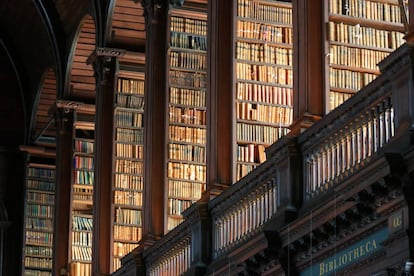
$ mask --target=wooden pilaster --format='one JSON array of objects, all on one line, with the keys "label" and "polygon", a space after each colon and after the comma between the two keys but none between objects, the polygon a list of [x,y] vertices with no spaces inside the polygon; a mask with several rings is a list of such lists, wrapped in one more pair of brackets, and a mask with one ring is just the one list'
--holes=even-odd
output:
[{"label": "wooden pilaster", "polygon": [[144,126],[145,130],[144,143],[144,193],[143,204],[144,208],[143,221],[143,235],[142,242],[143,246],[150,245],[164,234],[166,209],[165,199],[166,179],[166,127],[167,75],[166,71],[167,65],[167,46],[166,42],[167,32],[168,5],[167,1],[146,0],[142,3],[145,9],[146,31],[146,60],[151,62],[146,63],[146,71],[145,88],[145,117]]},{"label": "wooden pilaster", "polygon": [[233,11],[233,1],[212,0],[208,2],[208,12],[209,16],[208,25],[208,74],[207,107],[207,191],[211,195],[217,194],[223,189],[231,185],[235,180],[235,172],[233,165],[235,161],[234,151],[235,145],[235,129],[233,122],[235,117],[234,105],[235,93],[233,87],[233,58],[234,54],[233,35],[232,31],[234,18]]},{"label": "wooden pilaster", "polygon": [[293,10],[293,28],[294,32],[293,39],[294,64],[293,68],[294,80],[294,97],[293,108],[294,112],[293,123],[291,127],[291,133],[295,135],[311,125],[321,117],[324,113],[325,106],[324,83],[325,76],[324,71],[324,28],[323,24],[324,12],[324,1],[316,0],[303,1],[299,0],[292,0]]},{"label": "wooden pilaster", "polygon": [[56,106],[54,112],[57,129],[56,168],[57,166],[56,177],[55,214],[54,215],[54,230],[53,249],[54,247],[53,275],[65,275],[68,271],[70,231],[71,227],[70,223],[71,205],[71,180],[72,176],[71,172],[72,160],[72,147],[71,149],[73,133],[73,109],[70,109]]},{"label": "wooden pilaster", "polygon": [[95,128],[95,144],[94,155],[95,177],[93,197],[93,237],[92,252],[93,256],[92,271],[92,275],[109,275],[112,270],[112,264],[111,260],[112,250],[112,201],[113,203],[112,180],[113,126],[114,83],[115,67],[115,58],[121,54],[117,49],[97,48],[88,61],[93,64],[95,72],[96,84],[96,105]]}]

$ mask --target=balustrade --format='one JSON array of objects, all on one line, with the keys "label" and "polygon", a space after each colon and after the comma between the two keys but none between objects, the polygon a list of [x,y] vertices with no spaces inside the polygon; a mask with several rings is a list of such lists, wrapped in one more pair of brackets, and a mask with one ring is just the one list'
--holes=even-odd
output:
[{"label": "balustrade", "polygon": [[231,208],[223,212],[221,212],[213,218],[213,257],[218,257],[251,234],[254,233],[264,225],[277,211],[277,187],[278,189],[276,178],[274,178],[263,183],[259,183],[253,190],[233,204]]},{"label": "balustrade", "polygon": [[358,114],[353,114],[348,123],[341,126],[339,131],[329,133],[324,140],[320,142],[307,153],[304,159],[305,178],[305,192],[307,199],[312,197],[325,191],[334,185],[338,179],[351,173],[362,164],[367,161],[377,152],[386,145],[395,134],[394,113],[390,95],[388,95],[376,104]]},{"label": "balustrade", "polygon": [[149,275],[154,276],[181,275],[184,273],[190,268],[191,264],[191,243],[190,239],[185,239],[177,245],[166,252],[156,261],[152,263],[149,269]]}]

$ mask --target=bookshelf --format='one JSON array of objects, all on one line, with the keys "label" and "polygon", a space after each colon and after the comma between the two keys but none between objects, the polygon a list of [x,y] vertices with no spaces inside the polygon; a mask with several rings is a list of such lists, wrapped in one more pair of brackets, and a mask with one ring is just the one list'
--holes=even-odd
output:
[{"label": "bookshelf", "polygon": [[113,206],[113,250],[112,254],[113,260],[113,271],[117,270],[121,265],[121,258],[137,247],[142,235],[142,215],[143,187],[144,117],[144,64],[132,64],[118,59],[115,80],[115,84],[114,133],[113,188],[114,199]]},{"label": "bookshelf", "polygon": [[236,180],[240,179],[250,172],[266,159],[264,151],[271,144],[287,133],[293,118],[292,102],[293,98],[292,91],[293,80],[292,61],[292,10],[291,3],[286,2],[262,0],[237,0],[235,31],[235,54],[236,58],[235,69],[236,141],[237,145]]},{"label": "bookshelf", "polygon": [[23,253],[23,263],[24,269],[23,274],[29,276],[33,275],[47,276],[52,275],[53,247],[54,214],[55,198],[55,170],[54,159],[44,162],[39,159],[30,158],[27,168],[25,207],[25,218],[24,231],[25,235]]},{"label": "bookshelf", "polygon": [[206,113],[207,49],[207,19],[206,12],[190,11],[178,8],[170,10],[169,19],[168,78],[168,100],[167,173],[167,209],[166,226],[168,232],[182,222],[182,217],[181,213],[193,203],[200,198],[206,184]]},{"label": "bookshelf", "polygon": [[71,275],[79,276],[88,275],[92,275],[92,240],[93,220],[92,216],[94,173],[94,131],[95,129],[93,112],[83,112],[79,109],[74,111],[73,152],[72,183],[71,208],[71,219],[70,246],[71,250],[70,267]]},{"label": "bookshelf", "polygon": [[404,19],[401,13],[401,8],[397,0],[327,0],[327,17],[327,37],[328,39],[326,43],[327,65],[328,70],[326,83],[328,88],[327,105],[329,111],[338,106],[377,77],[379,73],[378,63],[404,42]]}]

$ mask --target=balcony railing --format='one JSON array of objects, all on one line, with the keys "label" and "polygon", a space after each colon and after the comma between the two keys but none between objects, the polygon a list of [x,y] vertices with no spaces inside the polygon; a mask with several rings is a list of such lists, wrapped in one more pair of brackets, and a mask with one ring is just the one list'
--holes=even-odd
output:
[{"label": "balcony railing", "polygon": [[[184,222],[142,253],[148,275],[178,275],[182,274],[199,275],[195,267],[203,269],[201,275],[207,272],[223,271],[230,266],[228,256],[238,256],[238,261],[242,262],[252,254],[258,254],[254,261],[259,262],[265,258],[256,252],[240,252],[243,244],[250,248],[256,248],[256,242],[261,241],[260,246],[265,247],[275,241],[270,234],[277,232],[289,223],[292,215],[305,214],[309,205],[314,203],[323,204],[317,197],[329,194],[335,187],[348,184],[350,177],[369,167],[385,152],[396,150],[401,151],[410,149],[413,140],[414,110],[412,57],[414,50],[406,44],[380,64],[383,73],[375,80],[307,130],[297,136],[284,137],[267,150],[267,161],[210,201],[199,202],[192,206],[195,211]],[[272,256],[278,255],[273,251]]]}]

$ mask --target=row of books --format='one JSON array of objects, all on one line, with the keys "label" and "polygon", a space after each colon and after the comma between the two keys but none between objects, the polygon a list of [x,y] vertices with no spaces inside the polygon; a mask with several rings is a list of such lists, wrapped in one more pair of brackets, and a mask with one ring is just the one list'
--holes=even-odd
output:
[{"label": "row of books", "polygon": [[184,126],[174,125],[170,125],[169,128],[169,139],[172,141],[181,142],[185,142],[199,144],[205,144],[206,142],[206,129],[204,128],[196,127]]},{"label": "row of books", "polygon": [[52,246],[53,240],[53,233],[51,232],[31,231],[26,231],[26,243],[30,244],[45,245]]},{"label": "row of books", "polygon": [[332,110],[340,105],[348,99],[353,95],[352,93],[348,93],[331,91],[329,93],[329,106],[330,110]]},{"label": "row of books", "polygon": [[53,229],[53,218],[49,218],[31,217],[27,217],[26,219],[25,226],[26,224],[26,229],[30,229],[44,231]]},{"label": "row of books", "polygon": [[288,106],[292,106],[293,98],[293,92],[292,88],[254,83],[249,83],[239,82],[236,84],[237,94],[237,100],[242,100],[246,101],[259,102],[266,104],[275,104]]},{"label": "row of books", "polygon": [[44,258],[30,257],[26,256],[24,259],[24,263],[25,267],[33,268],[37,268],[52,269],[52,259],[50,258]]},{"label": "row of books", "polygon": [[114,185],[115,189],[124,189],[128,190],[129,189],[133,190],[142,191],[143,189],[143,179],[141,175],[125,174],[115,173],[115,181]]},{"label": "row of books", "polygon": [[52,276],[52,272],[50,271],[44,271],[28,269],[26,269],[28,268],[24,269],[24,275],[27,276]]},{"label": "row of books", "polygon": [[32,179],[28,179],[27,182],[27,188],[30,189],[48,192],[54,192],[55,190],[55,183],[51,181],[39,180]]},{"label": "row of books", "polygon": [[177,86],[180,88],[205,88],[206,86],[207,76],[205,72],[198,71],[196,72],[188,72],[177,70],[170,70],[169,73],[169,80],[170,86]]},{"label": "row of books", "polygon": [[168,197],[185,198],[187,198],[193,200],[197,200],[201,198],[202,194],[205,190],[205,183],[193,182],[185,181],[173,180],[169,180],[168,183]]},{"label": "row of books", "polygon": [[395,3],[388,2],[361,0],[331,0],[330,2],[329,9],[330,13],[362,18],[373,20],[383,21],[395,23],[401,23],[401,11],[397,1],[393,2]]},{"label": "row of books", "polygon": [[378,76],[375,74],[364,72],[358,72],[354,71],[331,68],[329,71],[329,79],[330,87],[332,88],[347,89],[357,91],[359,90],[374,80]]},{"label": "row of books", "polygon": [[27,216],[38,217],[49,218],[53,218],[54,214],[54,206],[49,204],[50,205],[43,205],[34,203],[30,203],[28,204],[27,205],[26,214]]},{"label": "row of books", "polygon": [[124,205],[141,206],[142,206],[142,192],[139,192],[131,190],[115,190],[114,197],[114,204]]},{"label": "row of books", "polygon": [[236,105],[236,113],[238,119],[256,121],[273,124],[290,125],[293,119],[293,109],[284,107],[276,106],[265,105],[248,102],[238,102]]},{"label": "row of books", "polygon": [[257,62],[261,62],[282,65],[292,65],[293,61],[293,50],[290,48],[282,48],[267,44],[250,42],[238,41],[236,44],[236,58],[246,60]]},{"label": "row of books", "polygon": [[142,229],[140,226],[134,225],[136,226],[130,225],[119,225],[115,224],[114,227],[114,240],[116,240],[117,247],[116,251],[114,247],[114,255],[116,256],[120,256],[119,253],[122,253],[126,254],[130,252],[125,252],[126,250],[120,248],[124,248],[124,246],[129,247],[129,245],[137,245],[134,243],[131,244],[127,241],[134,242],[138,242],[142,237]]},{"label": "row of books", "polygon": [[285,7],[272,5],[268,5],[265,1],[262,2],[254,0],[238,0],[237,3],[237,16],[244,17],[252,19],[268,21],[291,25],[292,23],[292,9]]},{"label": "row of books", "polygon": [[206,159],[205,151],[205,147],[203,146],[188,144],[181,144],[171,143],[169,144],[168,145],[168,158],[170,159],[186,161],[202,163],[205,163]]},{"label": "row of books", "polygon": [[[142,224],[142,212],[141,210],[133,209],[129,209],[118,207],[115,211],[115,222],[118,224],[129,224],[130,226],[134,225],[135,226],[141,226]],[[141,206],[142,202],[142,193],[141,196],[141,200],[138,199],[139,202],[134,202],[129,204],[129,205],[133,205],[137,206],[137,205]],[[141,204],[136,204],[139,203]]]},{"label": "row of books", "polygon": [[92,274],[92,265],[91,263],[79,262],[72,262],[70,265],[70,275],[73,276],[91,276]]},{"label": "row of books", "polygon": [[177,48],[190,49],[203,51],[207,51],[207,38],[204,36],[195,35],[186,33],[176,32],[171,32],[170,37],[170,46],[173,47]]},{"label": "row of books", "polygon": [[143,151],[144,153],[143,145],[135,144],[116,143],[115,149],[115,153],[117,158],[122,157],[138,159],[143,159]]},{"label": "row of books", "polygon": [[73,177],[74,183],[78,184],[87,185],[93,185],[94,181],[94,173],[93,171],[79,170],[74,170],[73,173]]},{"label": "row of books", "polygon": [[143,144],[144,134],[143,129],[132,129],[120,128],[116,128],[116,132],[115,136],[116,142],[125,142],[130,143]]},{"label": "row of books", "polygon": [[143,163],[139,161],[132,160],[116,159],[115,162],[115,172],[118,173],[124,173],[139,174],[143,174]]},{"label": "row of books", "polygon": [[282,85],[286,85],[290,86],[293,85],[293,72],[292,68],[288,67],[280,67],[276,65],[264,65],[250,64],[238,62],[236,66],[236,75],[237,79],[241,80],[260,81],[258,82],[272,83]]},{"label": "row of books", "polygon": [[124,93],[133,94],[144,95],[144,81],[142,80],[130,79],[119,77],[117,83],[117,89],[118,93]]},{"label": "row of books", "polygon": [[206,123],[206,110],[202,110],[194,108],[186,107],[179,107],[170,105],[169,108],[169,118],[170,122],[179,123],[190,124],[201,125],[205,125]]},{"label": "row of books", "polygon": [[266,160],[265,147],[264,145],[258,144],[259,145],[253,144],[249,144],[247,145],[238,145],[237,148],[237,161],[239,162],[260,163],[264,162]]},{"label": "row of books", "polygon": [[143,115],[144,114],[135,112],[122,110],[116,110],[115,113],[115,122],[116,126],[120,126],[139,127],[143,127]]},{"label": "row of books", "polygon": [[171,51],[170,54],[170,59],[169,65],[172,67],[185,68],[197,70],[206,70],[207,66],[207,62],[206,55],[203,53],[198,53],[183,51]]},{"label": "row of books", "polygon": [[74,168],[77,169],[84,169],[93,170],[94,165],[93,158],[94,157],[83,156],[75,155],[74,158]]},{"label": "row of books", "polygon": [[365,68],[373,70],[378,70],[377,64],[387,56],[389,55],[389,52],[380,51],[376,50],[354,47],[350,47],[346,45],[331,45],[330,47],[329,60],[330,64],[337,65],[342,65],[346,66],[351,67]]},{"label": "row of books", "polygon": [[183,163],[173,162],[168,162],[167,169],[167,177],[177,179],[190,180],[204,182],[206,181],[206,169],[205,165],[200,165]]},{"label": "row of books", "polygon": [[239,180],[255,169],[258,165],[257,164],[249,163],[237,163],[236,166],[236,179]]},{"label": "row of books", "polygon": [[329,30],[329,41],[359,45],[366,47],[373,47],[385,49],[395,49],[404,42],[404,34],[396,31],[390,31],[372,28],[359,25],[349,25],[342,22],[336,22],[330,21],[328,26]]},{"label": "row of books", "polygon": [[94,150],[94,143],[91,141],[75,139],[74,142],[74,146],[75,152],[87,153],[88,154],[93,154]]},{"label": "row of books", "polygon": [[259,40],[272,43],[288,44],[292,44],[293,40],[293,34],[292,27],[288,26],[276,26],[262,23],[243,20],[239,20],[237,23],[237,32],[236,34],[238,38],[242,38]]},{"label": "row of books", "polygon": [[[113,249],[113,256],[118,257],[122,257],[129,253],[133,250],[138,246],[138,243],[128,243],[114,242]],[[141,239],[141,234],[136,234],[137,238],[138,239],[134,239],[137,241]],[[126,228],[121,228],[123,229],[119,232],[123,232],[127,231]],[[137,233],[139,233],[139,232],[141,228],[136,228]],[[114,233],[117,233],[116,229],[115,231],[114,229]],[[115,224],[114,228],[119,226],[117,226]]]},{"label": "row of books", "polygon": [[205,90],[186,89],[184,88],[170,87],[169,90],[169,100],[170,104],[176,104],[190,106],[196,108],[200,107],[203,108],[206,106],[205,95]]},{"label": "row of books", "polygon": [[73,188],[72,197],[72,201],[75,202],[79,203],[88,204],[92,205],[93,197],[93,189],[92,184],[89,188],[88,186],[87,189],[83,188],[79,188],[75,186]]},{"label": "row of books", "polygon": [[189,18],[179,17],[175,16],[171,16],[170,19],[171,19],[170,26],[170,30],[174,32],[180,32],[194,34],[202,36],[207,36],[207,22],[204,20],[200,20]]},{"label": "row of books", "polygon": [[144,97],[140,95],[131,95],[117,94],[116,97],[116,105],[119,107],[128,108],[132,108],[138,111],[143,111],[144,105]]},{"label": "row of books", "polygon": [[237,125],[237,129],[236,133],[238,141],[243,141],[249,143],[255,143],[272,144],[280,138],[288,133],[288,127],[279,127],[273,126],[261,125],[242,123],[238,122]]},{"label": "row of books", "polygon": [[75,215],[72,218],[72,229],[78,231],[92,231],[93,227],[93,221],[92,217],[87,216],[83,216]]},{"label": "row of books", "polygon": [[168,201],[168,214],[175,215],[181,215],[182,212],[191,206],[192,203],[193,205],[193,201],[189,200],[185,200],[173,198],[169,198]]},{"label": "row of books", "polygon": [[92,261],[92,247],[88,246],[82,246],[72,245],[72,261]]},{"label": "row of books", "polygon": [[43,257],[41,256],[49,257],[53,257],[53,251],[52,247],[38,246],[26,246],[24,249],[24,251],[25,255],[38,256]]},{"label": "row of books", "polygon": [[31,202],[32,203],[39,202],[37,203],[52,204],[53,206],[55,199],[55,198],[54,194],[40,192],[28,191],[27,196],[27,200]]},{"label": "row of books", "polygon": [[174,229],[176,227],[184,221],[182,220],[184,220],[182,216],[172,215],[168,215],[167,218],[167,229],[170,230]]},{"label": "row of books", "polygon": [[92,232],[78,231],[72,231],[72,246],[75,246],[92,247]]},{"label": "row of books", "polygon": [[50,169],[46,168],[29,167],[28,170],[28,176],[31,177],[47,178],[54,179],[55,177],[55,170]]}]

